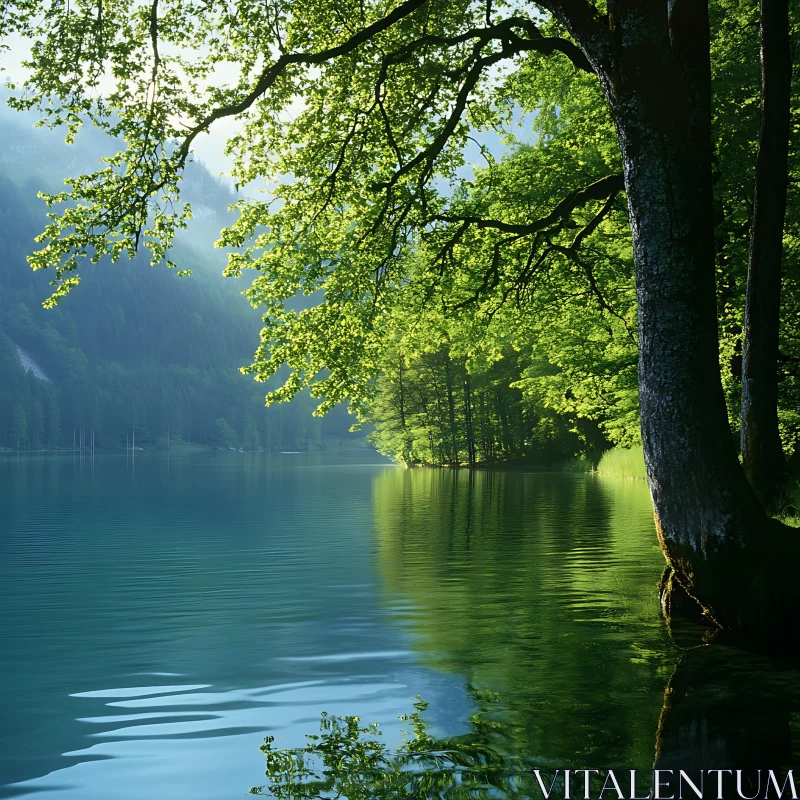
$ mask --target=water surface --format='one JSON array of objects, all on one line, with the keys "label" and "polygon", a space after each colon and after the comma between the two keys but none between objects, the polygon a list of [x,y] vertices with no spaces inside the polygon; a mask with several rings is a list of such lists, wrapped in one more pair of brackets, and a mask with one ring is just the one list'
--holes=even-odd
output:
[{"label": "water surface", "polygon": [[[658,613],[657,584],[664,564],[656,543],[647,489],[642,483],[600,480],[593,476],[501,470],[478,472],[397,468],[372,452],[307,454],[196,453],[180,457],[152,456],[98,456],[94,460],[52,455],[0,458],[0,627],[3,643],[0,681],[5,715],[0,737],[0,796],[82,800],[105,799],[202,800],[243,797],[251,786],[263,783],[263,757],[257,748],[268,732],[291,747],[316,730],[320,711],[354,714],[386,726],[389,739],[398,739],[398,716],[409,711],[412,695],[425,697],[436,732],[454,735],[468,730],[471,716],[501,724],[498,746],[530,755],[541,765],[651,768],[657,747],[670,746],[670,716],[664,717],[665,689],[688,669]],[[763,730],[778,728],[789,759],[798,717],[786,701],[778,711],[761,713]],[[740,669],[744,684],[767,674],[773,695],[787,697],[787,671],[763,661]],[[730,722],[715,717],[716,699],[702,707],[704,723],[717,724],[712,741],[725,743]],[[724,674],[732,656],[717,648],[715,674]]]}]

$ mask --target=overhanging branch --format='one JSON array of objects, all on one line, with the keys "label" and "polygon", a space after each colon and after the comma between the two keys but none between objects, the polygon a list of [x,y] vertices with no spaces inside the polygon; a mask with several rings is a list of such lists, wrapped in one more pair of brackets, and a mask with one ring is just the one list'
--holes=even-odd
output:
[{"label": "overhanging branch", "polygon": [[[623,189],[622,174],[614,174],[598,180],[586,187],[571,192],[547,215],[531,223],[523,225],[475,217],[451,216],[438,216],[437,220],[458,224],[456,234],[441,248],[440,255],[450,253],[470,227],[497,230],[507,235],[493,243],[491,264],[484,275],[481,284],[470,297],[456,305],[454,309],[461,309],[476,302],[499,286],[501,279],[501,248],[528,236],[534,236],[525,265],[503,290],[498,305],[489,315],[496,313],[512,293],[516,292],[518,303],[528,289],[532,278],[542,267],[552,253],[558,253],[576,262],[585,272],[593,295],[597,298],[602,309],[621,319],[629,336],[633,337],[625,321],[605,299],[598,285],[593,272],[577,255],[581,244],[591,235],[610,212],[617,194]],[[565,227],[572,211],[588,202],[606,199],[604,204],[591,220],[580,230],[568,246],[555,244],[549,239],[551,235]]]},{"label": "overhanging branch", "polygon": [[[514,41],[526,45],[521,49],[538,51],[546,56],[558,51],[569,58],[576,68],[589,72],[595,72],[581,50],[571,41],[558,37],[545,37],[531,19],[515,16],[482,28],[472,28],[460,34],[448,37],[433,35],[425,35],[384,56],[382,68],[401,63],[419,49],[432,46],[448,48],[474,40],[482,46],[493,40]],[[520,37],[516,30],[522,31],[526,36]]]},{"label": "overhanging branch", "polygon": [[462,223],[481,229],[495,229],[505,233],[521,235],[529,235],[561,223],[577,208],[588,202],[606,199],[625,189],[621,172],[602,178],[586,187],[573,191],[557,204],[555,208],[547,215],[530,223],[523,224],[509,223],[498,220],[471,216],[439,215],[434,220],[451,223]]},{"label": "overhanging branch", "polygon": [[[522,17],[511,17],[496,24],[481,28],[472,28],[459,35],[448,37],[429,35],[418,38],[384,57],[378,87],[385,78],[389,65],[400,63],[421,47],[432,46],[450,47],[470,41],[476,41],[476,53],[488,42],[495,40],[503,41],[503,50],[486,58],[482,67],[522,52],[535,51],[547,55],[560,52],[570,59],[576,68],[593,73],[594,69],[579,47],[569,40],[558,37],[545,37],[532,20]],[[428,0],[406,0],[391,13],[360,31],[341,44],[315,53],[284,53],[263,72],[251,92],[237,103],[215,109],[196,125],[185,138],[180,149],[180,162],[186,161],[193,139],[219,119],[240,114],[248,109],[274,85],[287,68],[292,65],[317,65],[351,52],[378,34],[386,30],[422,7]],[[524,32],[524,37],[517,34],[517,30]]]},{"label": "overhanging branch", "polygon": [[252,106],[254,102],[272,87],[288,66],[298,64],[313,66],[349,53],[378,34],[394,25],[423,6],[427,0],[406,0],[389,14],[355,34],[342,44],[314,53],[285,53],[264,71],[251,92],[238,103],[216,109],[203,119],[187,136],[180,148],[180,162],[185,161],[193,141],[200,133],[206,130],[217,120],[242,113]]}]

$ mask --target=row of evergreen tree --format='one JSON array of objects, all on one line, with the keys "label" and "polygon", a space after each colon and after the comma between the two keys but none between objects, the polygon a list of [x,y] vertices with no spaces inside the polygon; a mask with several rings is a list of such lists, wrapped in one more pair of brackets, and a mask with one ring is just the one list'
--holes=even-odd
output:
[{"label": "row of evergreen tree", "polygon": [[237,371],[250,361],[258,335],[260,318],[241,294],[245,282],[221,277],[225,255],[212,249],[208,231],[221,229],[232,194],[198,164],[187,172],[186,190],[199,217],[177,247],[182,263],[192,267],[192,276],[186,279],[163,267],[149,268],[146,254],[137,255],[129,265],[83,264],[81,288],[51,311],[40,305],[49,294],[48,275],[33,272],[25,261],[44,222],[44,209],[35,192],[51,188],[63,158],[97,157],[83,152],[91,142],[68,149],[55,135],[26,129],[24,118],[9,118],[8,111],[0,117],[0,136],[8,145],[0,164],[0,371],[0,449],[123,448],[135,439],[137,448],[166,448],[183,442],[218,448],[288,450],[312,449],[351,443],[351,417],[341,408],[322,420],[311,415],[316,404],[305,394],[289,404],[264,408],[265,388]]},{"label": "row of evergreen tree", "polygon": [[312,416],[313,405],[306,397],[289,405],[264,409],[262,396],[248,391],[246,379],[232,380],[230,376],[165,368],[117,374],[116,386],[109,369],[93,371],[83,380],[65,384],[40,378],[20,365],[17,348],[8,336],[0,333],[0,372],[4,376],[0,391],[0,418],[6,422],[0,430],[0,448],[30,450],[75,449],[138,447],[164,449],[189,443],[221,449],[268,450],[313,449],[340,445],[350,438],[347,415],[337,410],[335,418],[320,419]]}]

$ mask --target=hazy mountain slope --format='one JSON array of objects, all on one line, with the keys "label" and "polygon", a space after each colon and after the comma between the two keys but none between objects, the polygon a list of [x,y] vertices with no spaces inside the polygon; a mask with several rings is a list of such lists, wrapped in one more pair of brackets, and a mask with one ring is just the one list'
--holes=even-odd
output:
[{"label": "hazy mountain slope", "polygon": [[263,409],[264,387],[239,374],[236,368],[249,362],[256,342],[261,319],[240,294],[247,282],[222,278],[225,255],[210,246],[225,221],[232,194],[198,163],[188,169],[184,190],[196,217],[175,248],[174,260],[194,271],[190,278],[179,278],[174,270],[149,266],[146,253],[124,263],[81,266],[82,284],[53,311],[42,310],[41,301],[49,294],[49,274],[31,271],[25,259],[43,225],[45,208],[35,193],[58,188],[65,175],[91,169],[108,145],[97,132],[88,130],[73,147],[62,143],[58,134],[31,128],[29,119],[4,110],[0,117],[0,247],[0,447],[71,447],[83,427],[99,446],[121,446],[135,424],[138,446],[162,446],[168,430],[173,441],[178,437],[205,445],[291,449],[322,445],[322,439],[348,438],[349,417],[341,411],[322,423],[311,417],[312,402],[303,397],[288,406]]}]

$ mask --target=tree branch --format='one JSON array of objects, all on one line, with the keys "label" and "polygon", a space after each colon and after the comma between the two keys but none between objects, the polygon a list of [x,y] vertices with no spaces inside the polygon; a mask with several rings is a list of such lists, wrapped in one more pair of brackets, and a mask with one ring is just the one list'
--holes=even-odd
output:
[{"label": "tree branch", "polygon": [[[450,252],[471,225],[499,230],[510,235],[494,242],[491,265],[484,275],[482,283],[471,296],[454,307],[460,309],[479,301],[481,297],[498,286],[501,280],[500,263],[502,246],[536,233],[525,266],[504,291],[497,307],[491,312],[492,316],[504,304],[512,292],[516,291],[518,302],[534,274],[538,271],[551,253],[560,253],[577,263],[585,272],[591,288],[601,307],[621,320],[629,336],[633,337],[624,319],[607,303],[600,290],[591,268],[578,258],[578,251],[584,240],[592,234],[611,210],[616,196],[622,189],[622,175],[616,174],[599,180],[587,187],[574,191],[558,204],[550,214],[528,225],[516,225],[494,220],[465,217],[438,217],[437,219],[460,223],[456,234],[442,249],[441,253]],[[536,258],[543,231],[563,224],[575,208],[589,201],[602,199],[605,195],[606,200],[599,212],[583,227],[568,246],[555,244],[545,238],[546,246]]]},{"label": "tree branch", "polygon": [[612,192],[600,210],[576,236],[568,247],[550,243],[550,248],[554,251],[560,253],[574,262],[584,271],[590,286],[591,293],[597,300],[601,310],[605,310],[620,320],[628,336],[635,345],[637,343],[634,335],[623,316],[616,311],[606,299],[601,290],[594,274],[593,267],[578,255],[578,251],[582,242],[597,229],[600,223],[612,209],[617,192]]},{"label": "tree branch", "polygon": [[[473,28],[453,37],[423,36],[384,57],[378,87],[385,78],[389,65],[400,63],[419,48],[432,45],[449,47],[476,39],[476,51],[491,40],[503,40],[503,51],[485,58],[483,67],[520,52],[535,51],[547,55],[560,52],[570,59],[577,69],[594,73],[594,68],[579,47],[565,38],[543,36],[532,20],[522,17],[511,17],[496,24],[482,28]],[[391,13],[355,34],[342,44],[314,53],[284,53],[262,73],[253,90],[238,103],[215,109],[190,131],[180,149],[180,162],[184,161],[195,138],[217,120],[243,113],[276,82],[288,66],[297,64],[314,65],[345,55],[422,7],[427,0],[406,0]],[[528,38],[518,36],[513,29],[521,29]]]},{"label": "tree branch", "polygon": [[577,250],[580,246],[582,242],[596,230],[600,223],[610,211],[613,205],[617,192],[610,193],[606,201],[600,210],[575,237],[569,248],[571,250]]},{"label": "tree branch", "polygon": [[161,61],[158,48],[158,0],[153,0],[150,12],[150,21],[149,23],[153,54],[154,61],[152,74],[154,82],[156,74]]},{"label": "tree branch", "polygon": [[[529,235],[560,223],[578,207],[588,202],[610,198],[624,189],[622,173],[617,173],[602,178],[586,187],[571,192],[547,215],[533,222],[525,224],[508,223],[498,220],[466,216],[440,215],[433,219],[449,223],[458,222],[473,225],[479,229],[491,228],[506,233],[522,235]],[[586,235],[593,231],[589,230]]]},{"label": "tree branch", "polygon": [[285,53],[263,72],[252,91],[238,103],[218,108],[205,117],[187,136],[180,148],[180,163],[183,163],[188,155],[193,140],[213,123],[219,119],[243,113],[276,82],[288,66],[295,64],[312,65],[320,64],[351,52],[377,34],[391,27],[423,6],[427,0],[406,0],[389,14],[355,34],[342,44],[314,53]]},{"label": "tree branch", "polygon": [[[558,51],[568,57],[578,69],[589,72],[594,72],[593,68],[581,50],[571,41],[558,37],[545,37],[531,19],[515,16],[482,28],[472,28],[460,34],[449,37],[430,35],[423,36],[386,55],[383,68],[400,63],[420,48],[428,46],[451,47],[471,41],[476,40],[482,45],[494,40],[506,40],[513,39],[518,42],[525,42],[524,50],[537,50],[546,56]],[[515,29],[521,29],[526,35],[525,39],[514,33]]]}]

